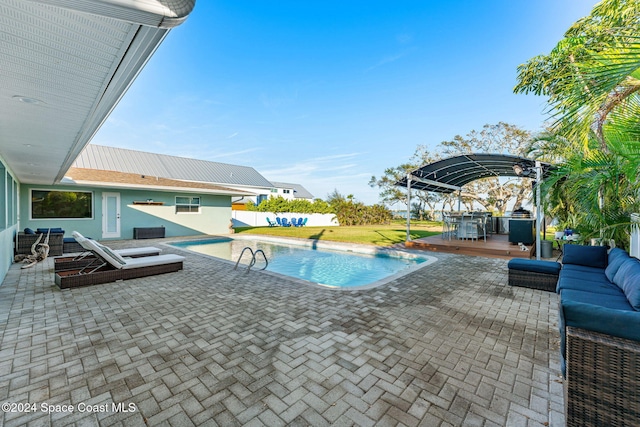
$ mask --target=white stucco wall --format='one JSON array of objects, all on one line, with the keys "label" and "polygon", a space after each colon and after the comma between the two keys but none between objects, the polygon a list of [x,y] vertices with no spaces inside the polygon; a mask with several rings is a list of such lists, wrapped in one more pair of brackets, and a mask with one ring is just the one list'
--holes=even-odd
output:
[{"label": "white stucco wall", "polygon": [[267,217],[274,223],[277,217],[290,219],[293,218],[309,218],[305,226],[338,226],[339,224],[335,215],[333,214],[311,214],[289,213],[281,213],[277,215],[273,213],[258,212],[252,211],[233,211],[232,212],[232,217],[234,220],[234,226],[240,227],[245,226],[268,226]]}]

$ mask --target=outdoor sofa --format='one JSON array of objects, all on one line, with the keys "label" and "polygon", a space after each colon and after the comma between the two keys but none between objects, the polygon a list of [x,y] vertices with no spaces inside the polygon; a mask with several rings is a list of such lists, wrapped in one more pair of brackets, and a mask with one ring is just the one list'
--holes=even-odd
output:
[{"label": "outdoor sofa", "polygon": [[560,296],[559,319],[561,354],[561,367],[564,378],[566,426],[607,425],[637,425],[640,421],[640,261],[618,247],[611,250],[603,246],[584,246],[566,244],[563,249],[563,261],[556,289]]},{"label": "outdoor sofa", "polygon": [[36,242],[40,235],[43,235],[39,242],[40,243],[44,243],[48,233],[49,256],[59,256],[63,254],[63,242],[65,230],[59,228],[39,228],[35,231],[29,228],[25,228],[23,232],[17,232],[15,239],[15,254],[30,255],[33,244]]}]

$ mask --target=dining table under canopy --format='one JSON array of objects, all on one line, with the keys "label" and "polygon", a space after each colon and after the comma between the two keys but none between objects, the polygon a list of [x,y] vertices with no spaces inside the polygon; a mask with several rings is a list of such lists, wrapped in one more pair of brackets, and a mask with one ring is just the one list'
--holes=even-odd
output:
[{"label": "dining table under canopy", "polygon": [[[395,186],[407,187],[407,212],[410,212],[411,200],[411,189],[448,194],[456,192],[460,195],[463,186],[478,179],[494,177],[526,177],[534,179],[540,184],[555,166],[551,164],[519,156],[504,154],[473,153],[454,156],[424,165],[410,172],[404,177],[396,182]],[[540,226],[542,219],[540,193],[536,191],[536,235],[540,236]],[[410,241],[410,215],[407,215],[407,241]],[[539,260],[540,254],[540,241],[536,237],[536,253]],[[460,197],[457,208],[460,210]]]}]

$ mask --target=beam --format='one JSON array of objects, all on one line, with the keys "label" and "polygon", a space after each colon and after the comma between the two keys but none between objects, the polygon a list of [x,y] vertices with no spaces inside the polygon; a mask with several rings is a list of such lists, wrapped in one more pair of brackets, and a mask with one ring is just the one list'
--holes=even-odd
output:
[{"label": "beam", "polygon": [[408,179],[429,185],[449,189],[455,191],[461,191],[462,189],[461,187],[448,184],[441,183],[437,181],[421,178],[416,176],[412,174],[408,174]]}]

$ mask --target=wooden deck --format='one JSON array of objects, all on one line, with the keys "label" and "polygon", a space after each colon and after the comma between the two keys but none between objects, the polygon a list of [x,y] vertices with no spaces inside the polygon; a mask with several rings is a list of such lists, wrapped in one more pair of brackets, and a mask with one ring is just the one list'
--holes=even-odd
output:
[{"label": "wooden deck", "polygon": [[512,244],[508,241],[508,235],[496,234],[487,235],[486,243],[483,238],[478,240],[460,239],[453,238],[449,240],[441,235],[437,235],[405,242],[407,248],[449,253],[507,259],[516,258],[535,258],[535,245],[528,245],[529,251],[522,251],[518,245]]}]

